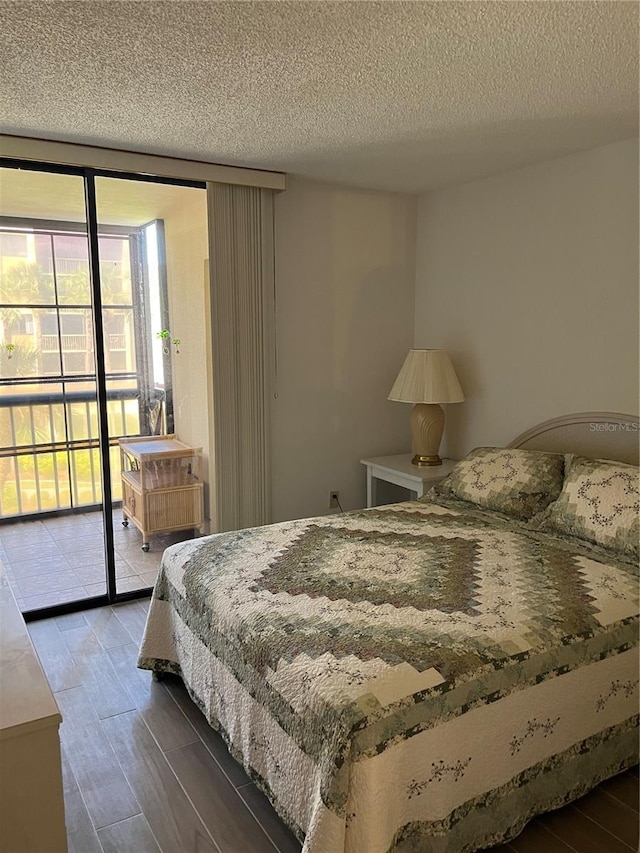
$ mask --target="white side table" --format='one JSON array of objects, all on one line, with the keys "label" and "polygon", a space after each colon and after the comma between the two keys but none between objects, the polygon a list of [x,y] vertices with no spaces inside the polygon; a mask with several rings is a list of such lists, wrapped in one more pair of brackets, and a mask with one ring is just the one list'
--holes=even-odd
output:
[{"label": "white side table", "polygon": [[379,479],[405,488],[416,494],[417,499],[422,497],[426,491],[439,482],[450,472],[456,463],[456,460],[443,459],[442,464],[438,466],[425,466],[421,467],[411,464],[412,453],[391,456],[361,459],[360,462],[367,468],[367,508],[376,506],[376,484]]}]

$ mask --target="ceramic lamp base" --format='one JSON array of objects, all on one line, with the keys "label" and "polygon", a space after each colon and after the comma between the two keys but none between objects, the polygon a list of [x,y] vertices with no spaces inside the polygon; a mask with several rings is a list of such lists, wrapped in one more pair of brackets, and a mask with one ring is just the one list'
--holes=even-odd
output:
[{"label": "ceramic lamp base", "polygon": [[414,405],[411,415],[411,427],[414,456],[411,463],[417,466],[434,466],[441,465],[442,461],[438,454],[440,444],[444,428],[445,416],[442,407],[438,404],[419,403]]}]

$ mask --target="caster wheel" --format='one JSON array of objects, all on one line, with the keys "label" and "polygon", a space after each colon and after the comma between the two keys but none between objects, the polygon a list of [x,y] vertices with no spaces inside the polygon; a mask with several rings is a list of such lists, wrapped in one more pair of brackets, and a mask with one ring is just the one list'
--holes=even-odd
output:
[{"label": "caster wheel", "polygon": [[123,519],[122,522],[122,526],[126,528],[129,526],[129,520],[127,519]]},{"label": "caster wheel", "polygon": [[141,550],[145,551],[143,552],[147,552],[150,550],[150,546],[149,543],[145,543],[141,546]]}]

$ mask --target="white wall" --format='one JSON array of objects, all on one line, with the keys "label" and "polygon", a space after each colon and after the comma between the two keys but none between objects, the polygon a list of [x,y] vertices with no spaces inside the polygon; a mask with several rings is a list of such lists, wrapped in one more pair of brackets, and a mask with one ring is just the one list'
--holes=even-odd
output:
[{"label": "white wall", "polygon": [[202,447],[203,454],[201,475],[205,485],[205,516],[209,521],[209,452],[210,436],[207,401],[208,393],[207,360],[211,357],[207,335],[205,301],[205,260],[208,256],[208,238],[206,192],[200,189],[181,188],[178,201],[160,212],[165,224],[168,293],[171,336],[181,340],[180,353],[172,356],[174,421],[175,433],[181,441],[192,446]]},{"label": "white wall", "polygon": [[403,195],[361,191],[288,176],[287,190],[276,199],[276,268],[278,373],[277,398],[273,402],[273,515],[274,521],[328,513],[328,491],[338,489],[344,509],[365,506],[365,472],[359,458],[409,451],[409,407],[385,399],[412,341],[415,255],[415,199]]},{"label": "white wall", "polygon": [[638,413],[638,140],[628,140],[441,191],[419,198],[417,228],[415,346],[448,349],[466,395],[466,403],[448,406],[443,450],[458,459],[475,445],[502,445],[533,424],[565,413],[592,410]]}]

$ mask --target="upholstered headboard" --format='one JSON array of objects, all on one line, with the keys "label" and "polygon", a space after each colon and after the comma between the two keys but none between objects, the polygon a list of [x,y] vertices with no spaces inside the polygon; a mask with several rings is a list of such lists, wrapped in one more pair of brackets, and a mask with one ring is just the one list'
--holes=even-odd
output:
[{"label": "upholstered headboard", "polygon": [[567,415],[543,422],[521,434],[507,446],[515,448],[527,449],[566,453],[574,453],[593,458],[617,460],[637,465],[639,461],[640,422],[638,417],[619,413],[601,412],[588,412]]}]

